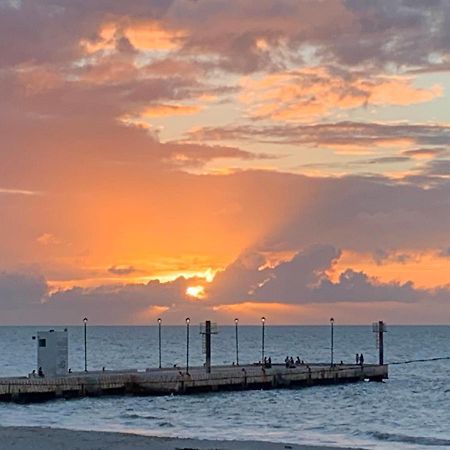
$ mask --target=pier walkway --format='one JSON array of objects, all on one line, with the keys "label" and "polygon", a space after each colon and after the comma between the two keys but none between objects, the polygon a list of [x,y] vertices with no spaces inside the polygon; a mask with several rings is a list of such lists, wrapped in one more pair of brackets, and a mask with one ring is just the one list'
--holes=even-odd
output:
[{"label": "pier walkway", "polygon": [[204,367],[192,367],[187,374],[184,368],[170,368],[138,370],[78,372],[58,377],[22,377],[0,378],[0,401],[29,402],[43,401],[58,398],[75,398],[87,396],[114,395],[151,395],[184,394],[215,391],[286,388],[338,383],[347,383],[365,380],[378,381],[388,378],[388,365],[359,365],[339,364],[332,367],[328,364],[303,364],[289,369],[283,365],[273,364],[270,368],[255,364],[238,366],[213,366],[209,374]]}]

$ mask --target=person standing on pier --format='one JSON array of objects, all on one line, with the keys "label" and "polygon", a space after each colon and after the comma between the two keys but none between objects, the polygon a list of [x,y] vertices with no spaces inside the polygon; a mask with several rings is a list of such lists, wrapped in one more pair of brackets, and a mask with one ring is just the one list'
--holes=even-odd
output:
[{"label": "person standing on pier", "polygon": [[361,353],[359,358],[359,362],[362,367],[364,363],[364,357],[362,353]]},{"label": "person standing on pier", "polygon": [[357,365],[358,365],[360,361],[359,356],[359,355],[357,352],[356,355],[355,360]]}]

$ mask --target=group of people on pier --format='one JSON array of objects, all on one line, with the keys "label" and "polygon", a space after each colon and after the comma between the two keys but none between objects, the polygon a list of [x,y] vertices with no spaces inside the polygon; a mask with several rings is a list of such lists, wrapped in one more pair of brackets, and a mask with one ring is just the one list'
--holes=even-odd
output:
[{"label": "group of people on pier", "polygon": [[286,356],[285,360],[285,364],[286,368],[295,368],[296,366],[304,364],[304,362],[302,359],[301,361],[298,355],[296,359],[295,362],[293,357]]},{"label": "group of people on pier", "polygon": [[362,366],[364,363],[364,357],[363,353],[359,354],[357,352],[355,359],[356,364],[358,364]]}]

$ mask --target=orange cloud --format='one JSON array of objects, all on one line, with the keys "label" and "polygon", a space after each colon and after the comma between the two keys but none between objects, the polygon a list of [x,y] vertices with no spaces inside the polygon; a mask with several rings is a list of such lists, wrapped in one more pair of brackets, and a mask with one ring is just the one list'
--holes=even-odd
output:
[{"label": "orange cloud", "polygon": [[144,109],[139,113],[134,113],[124,114],[117,119],[124,124],[136,126],[148,129],[152,127],[148,120],[152,118],[157,118],[178,116],[187,115],[193,115],[203,110],[203,106],[199,105],[193,105],[171,104],[157,104]]},{"label": "orange cloud", "polygon": [[344,74],[324,67],[316,66],[266,75],[260,78],[246,77],[241,80],[241,93],[239,97],[240,101],[249,108],[250,116],[280,120],[309,120],[329,115],[340,109],[352,109],[369,105],[381,106],[392,105],[407,105],[429,101],[443,94],[442,86],[434,85],[429,88],[418,88],[413,85],[413,78],[405,76],[372,76],[365,73],[348,71]]},{"label": "orange cloud", "polygon": [[151,50],[163,50],[168,51],[177,49],[186,37],[186,31],[165,29],[161,24],[155,21],[144,21],[142,22],[136,22],[127,27],[124,34],[135,48],[146,51]]},{"label": "orange cloud", "polygon": [[357,271],[362,271],[369,274],[383,282],[397,281],[403,283],[413,280],[417,288],[431,289],[448,284],[449,282],[447,274],[450,273],[450,258],[440,258],[436,252],[431,250],[421,252],[404,250],[389,254],[381,261],[377,261],[372,254],[347,251],[343,251],[341,258],[338,260],[329,275],[335,281],[340,277],[338,276],[349,267]]},{"label": "orange cloud", "polygon": [[145,109],[140,116],[147,117],[162,117],[184,115],[190,115],[195,114],[201,111],[203,107],[199,105],[193,105],[171,104],[158,104]]},{"label": "orange cloud", "polygon": [[116,49],[120,38],[126,38],[135,49],[142,51],[171,51],[179,48],[182,42],[187,36],[186,31],[169,29],[165,27],[160,22],[153,20],[138,21],[122,20],[117,22],[111,21],[103,23],[99,30],[97,39],[82,39],[79,44],[87,54],[93,54],[99,52],[112,51]]}]

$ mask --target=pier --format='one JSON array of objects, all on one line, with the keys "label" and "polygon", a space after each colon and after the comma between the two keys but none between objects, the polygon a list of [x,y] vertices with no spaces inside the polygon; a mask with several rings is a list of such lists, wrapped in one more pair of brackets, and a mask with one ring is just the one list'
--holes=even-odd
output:
[{"label": "pier", "polygon": [[239,365],[238,326],[238,319],[235,319],[236,361],[233,365],[211,366],[211,336],[217,333],[217,326],[208,321],[200,326],[206,363],[200,367],[189,367],[189,341],[190,319],[186,318],[186,366],[163,368],[161,364],[161,319],[158,319],[158,327],[159,367],[146,369],[89,371],[87,361],[87,318],[83,319],[84,327],[84,372],[73,372],[68,367],[68,329],[58,331],[52,330],[39,332],[33,338],[37,343],[37,369],[27,376],[19,377],[0,378],[0,401],[24,402],[35,402],[61,398],[65,399],[107,395],[157,395],[188,394],[206,392],[290,388],[363,381],[382,381],[388,378],[388,365],[384,364],[383,338],[386,328],[383,321],[373,324],[373,330],[376,334],[379,353],[379,364],[364,364],[363,355],[356,355],[356,364],[334,364],[334,318],[330,319],[331,329],[330,363],[306,363],[298,358],[296,362],[292,358],[286,358],[285,364],[272,364],[272,359],[265,356],[265,316],[262,320],[261,358],[258,363]]},{"label": "pier", "polygon": [[105,371],[72,373],[57,377],[28,377],[0,378],[0,401],[27,402],[35,402],[61,398],[77,398],[89,396],[114,395],[159,395],[259,389],[270,389],[304,387],[317,385],[356,382],[365,380],[378,381],[388,378],[388,365],[358,365],[340,364],[332,366],[324,364],[305,364],[290,368],[274,363],[270,368],[259,365],[231,366],[212,366],[209,373],[205,367],[192,367],[188,373],[178,368],[119,371]]}]

